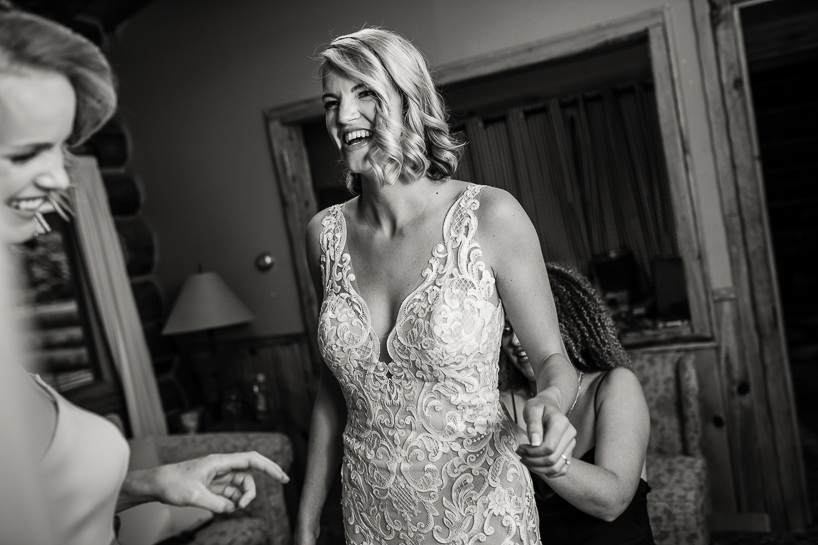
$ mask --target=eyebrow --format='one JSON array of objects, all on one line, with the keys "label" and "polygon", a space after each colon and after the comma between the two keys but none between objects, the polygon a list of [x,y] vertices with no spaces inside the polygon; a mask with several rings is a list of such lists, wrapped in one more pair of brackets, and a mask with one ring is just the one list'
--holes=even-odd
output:
[{"label": "eyebrow", "polygon": [[20,149],[29,152],[36,152],[45,151],[50,149],[54,147],[54,143],[33,143],[29,144],[23,144],[19,146]]},{"label": "eyebrow", "polygon": [[[358,83],[360,84],[357,84],[352,88],[350,92],[354,92],[362,88],[367,88],[365,87],[367,86],[362,83]],[[322,100],[329,97],[332,98],[337,96],[333,93],[324,93],[322,96]]]},{"label": "eyebrow", "polygon": [[55,145],[51,143],[33,143],[29,144],[12,145],[13,150],[3,153],[7,157],[21,154],[26,154],[30,153],[34,154],[52,149]]}]

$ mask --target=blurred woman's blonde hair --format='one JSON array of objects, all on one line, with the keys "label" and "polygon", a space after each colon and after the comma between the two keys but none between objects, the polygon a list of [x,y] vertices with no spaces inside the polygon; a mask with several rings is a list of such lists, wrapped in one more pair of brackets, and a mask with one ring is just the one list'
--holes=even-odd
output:
[{"label": "blurred woman's blonde hair", "polygon": [[[353,80],[364,84],[376,97],[377,122],[373,130],[374,146],[368,158],[382,183],[392,184],[401,177],[412,180],[425,176],[433,180],[444,180],[450,178],[456,170],[462,146],[450,134],[446,107],[435,85],[423,55],[410,41],[396,33],[378,28],[365,28],[356,32],[335,38],[319,57],[322,77],[330,71],[336,71]],[[402,127],[397,138],[387,127],[391,114],[387,98],[389,88],[400,97]],[[360,179],[357,174],[347,173],[346,185],[353,194],[360,194]]]},{"label": "blurred woman's blonde hair", "polygon": [[8,3],[0,5],[0,73],[22,73],[33,70],[59,73],[67,78],[75,90],[77,102],[73,131],[67,143],[70,147],[80,144],[107,121],[116,110],[117,100],[114,79],[110,66],[98,47],[82,36],[62,26],[38,16],[14,9]]}]

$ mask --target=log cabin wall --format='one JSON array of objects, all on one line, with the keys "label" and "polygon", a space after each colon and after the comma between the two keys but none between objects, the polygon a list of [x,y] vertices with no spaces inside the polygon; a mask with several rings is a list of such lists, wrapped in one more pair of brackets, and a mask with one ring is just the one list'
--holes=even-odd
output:
[{"label": "log cabin wall", "polygon": [[120,119],[114,118],[109,122],[85,144],[81,152],[94,155],[97,159],[107,194],[108,201],[123,252],[126,268],[152,360],[164,411],[171,421],[175,415],[197,404],[200,396],[195,381],[184,362],[178,356],[178,351],[172,342],[160,334],[166,313],[165,300],[154,278],[154,269],[157,259],[157,247],[155,234],[141,212],[143,200],[143,188],[129,169],[130,144],[127,131]]}]

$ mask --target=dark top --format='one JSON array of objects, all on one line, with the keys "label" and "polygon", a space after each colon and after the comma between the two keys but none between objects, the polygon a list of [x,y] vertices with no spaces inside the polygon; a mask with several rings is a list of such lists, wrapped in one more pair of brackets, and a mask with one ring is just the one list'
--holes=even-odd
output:
[{"label": "dark top", "polygon": [[[552,491],[540,477],[532,475],[539,514],[542,540],[550,545],[655,545],[647,510],[647,495],[651,489],[647,482],[641,478],[630,505],[614,521],[608,522],[583,512]],[[595,446],[578,459],[586,463],[595,464]],[[600,386],[608,373],[599,378],[594,396],[594,407],[597,406],[596,399]]]},{"label": "dark top", "polygon": [[[553,492],[541,478],[532,475],[535,491],[535,497],[539,513],[542,541],[551,545],[655,545],[647,512],[647,495],[650,490],[648,483],[641,479],[631,503],[615,521],[608,522],[581,511]],[[595,448],[591,448],[580,460],[594,464]]]}]

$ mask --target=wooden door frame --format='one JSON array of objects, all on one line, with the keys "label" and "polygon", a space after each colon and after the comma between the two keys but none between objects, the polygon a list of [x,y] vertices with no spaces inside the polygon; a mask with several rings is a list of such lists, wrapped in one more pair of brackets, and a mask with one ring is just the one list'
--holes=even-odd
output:
[{"label": "wooden door frame", "polygon": [[724,348],[733,351],[733,357],[746,361],[746,376],[737,375],[725,391],[731,404],[748,403],[753,415],[752,421],[763,444],[759,446],[762,473],[769,473],[769,477],[760,474],[773,527],[802,530],[810,523],[810,514],[789,363],[764,190],[764,182],[759,158],[754,116],[738,10],[760,2],[756,0],[691,0],[693,9],[713,144],[713,148],[734,284],[718,305],[734,314],[740,345]]},{"label": "wooden door frame", "polygon": [[[644,11],[633,16],[563,35],[443,65],[436,70],[438,84],[444,85],[581,53],[595,48],[641,36],[648,38],[657,96],[672,98],[657,101],[664,148],[673,199],[679,244],[683,255],[692,317],[692,333],[699,337],[713,338],[713,312],[710,301],[705,257],[701,247],[703,236],[701,222],[697,221],[694,204],[695,187],[692,182],[686,130],[683,120],[680,85],[672,52],[673,44],[668,31],[668,8],[657,8]],[[317,212],[300,124],[320,118],[324,113],[320,98],[316,97],[264,111],[277,179],[284,207],[301,298],[305,330],[310,338],[315,339],[316,296],[306,266],[306,256],[303,249],[307,222]]]}]

